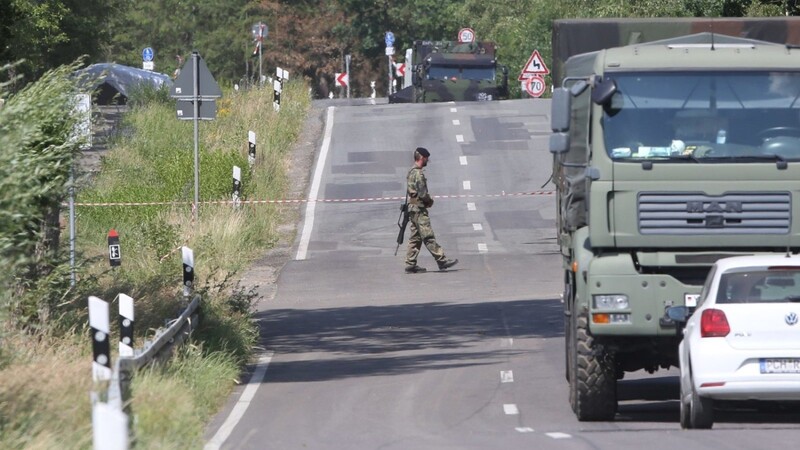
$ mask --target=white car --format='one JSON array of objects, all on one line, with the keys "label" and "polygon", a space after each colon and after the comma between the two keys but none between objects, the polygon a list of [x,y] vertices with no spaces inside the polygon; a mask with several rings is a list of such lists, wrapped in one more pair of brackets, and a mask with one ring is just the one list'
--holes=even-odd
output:
[{"label": "white car", "polygon": [[791,401],[800,400],[800,265],[800,256],[769,255],[724,258],[716,262],[709,273],[693,314],[687,305],[668,308],[669,317],[678,322],[686,322],[682,341],[679,346],[680,374],[680,420],[682,428],[712,428],[714,420],[714,400],[746,400]]}]

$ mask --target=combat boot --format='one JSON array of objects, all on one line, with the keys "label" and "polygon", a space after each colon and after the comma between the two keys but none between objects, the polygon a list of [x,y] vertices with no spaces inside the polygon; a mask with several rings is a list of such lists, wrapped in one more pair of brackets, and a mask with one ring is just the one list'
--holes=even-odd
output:
[{"label": "combat boot", "polygon": [[419,265],[414,265],[412,266],[406,266],[405,268],[405,272],[410,274],[415,273],[422,273],[426,272],[426,268],[418,266]]},{"label": "combat boot", "polygon": [[438,263],[439,270],[444,270],[451,267],[455,266],[458,262],[458,259],[446,259],[439,262]]}]

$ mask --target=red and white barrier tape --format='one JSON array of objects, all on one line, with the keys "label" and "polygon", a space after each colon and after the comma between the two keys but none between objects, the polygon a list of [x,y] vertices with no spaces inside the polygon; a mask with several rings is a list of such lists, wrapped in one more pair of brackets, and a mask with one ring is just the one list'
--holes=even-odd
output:
[{"label": "red and white barrier tape", "polygon": [[[404,196],[388,197],[354,198],[346,199],[292,199],[270,200],[238,200],[237,204],[288,204],[319,203],[350,203],[373,202],[406,200]],[[543,196],[554,195],[556,191],[535,191],[533,192],[525,192],[490,194],[470,194],[448,195],[439,195],[431,196],[435,199],[459,199],[482,198],[520,197],[529,196]],[[167,202],[74,202],[74,206],[93,206],[97,207],[108,206],[183,206],[190,205],[194,206],[192,202],[180,202],[170,201]],[[214,204],[218,205],[233,204],[234,200],[214,200],[210,201],[201,201],[200,204],[210,205]]]}]

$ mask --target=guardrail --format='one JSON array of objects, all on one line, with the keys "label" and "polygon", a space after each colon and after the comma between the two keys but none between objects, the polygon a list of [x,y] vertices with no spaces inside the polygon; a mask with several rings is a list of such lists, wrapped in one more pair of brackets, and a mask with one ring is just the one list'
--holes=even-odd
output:
[{"label": "guardrail", "polygon": [[[178,317],[169,321],[166,326],[158,329],[152,339],[146,341],[141,349],[132,349],[128,355],[121,354],[111,366],[110,361],[110,329],[108,315],[108,304],[97,297],[89,297],[90,326],[92,330],[94,359],[93,363],[94,389],[91,393],[92,411],[93,446],[94,450],[125,450],[129,449],[131,432],[129,424],[131,389],[130,389],[133,373],[153,362],[166,361],[172,355],[174,348],[184,342],[199,323],[199,314],[201,299],[199,295],[191,295],[193,276],[187,281],[186,272],[193,273],[193,256],[187,271],[187,249],[190,255],[192,250],[184,248],[184,295],[191,300]],[[130,320],[134,316],[131,307]]]}]

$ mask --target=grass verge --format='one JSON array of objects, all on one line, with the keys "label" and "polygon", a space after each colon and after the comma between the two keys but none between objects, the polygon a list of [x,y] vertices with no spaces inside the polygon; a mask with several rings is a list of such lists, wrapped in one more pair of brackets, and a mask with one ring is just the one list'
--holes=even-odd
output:
[{"label": "grass verge", "polygon": [[[203,320],[189,345],[165,365],[147,368],[134,377],[132,407],[135,445],[140,448],[201,448],[204,425],[225,400],[259,336],[251,317],[257,294],[237,284],[238,273],[277,242],[282,209],[274,204],[244,205],[237,209],[217,202],[231,199],[233,165],[242,168],[244,199],[280,199],[286,195],[289,152],[300,131],[310,105],[305,85],[296,82],[284,87],[280,114],[273,111],[271,90],[231,92],[218,102],[218,120],[200,123],[200,204],[194,220],[191,205],[194,193],[193,122],[176,120],[173,103],[157,97],[127,114],[98,175],[78,195],[77,239],[80,268],[77,288],[68,288],[65,262],[54,272],[53,281],[30,290],[25,298],[31,309],[47,310],[46,318],[37,329],[5,329],[0,345],[0,449],[82,449],[91,447],[91,421],[89,395],[91,387],[91,352],[86,323],[86,295],[94,295],[111,302],[112,322],[118,293],[133,296],[136,306],[136,338],[139,343],[183,307],[181,245],[191,246],[195,254],[197,291],[203,296]],[[120,235],[122,266],[108,269],[106,235],[113,227]],[[255,165],[250,169],[247,157],[247,138],[249,130],[255,131],[258,145]],[[92,206],[98,203],[174,202],[170,205],[131,206]],[[112,344],[118,335],[112,328]]]}]

